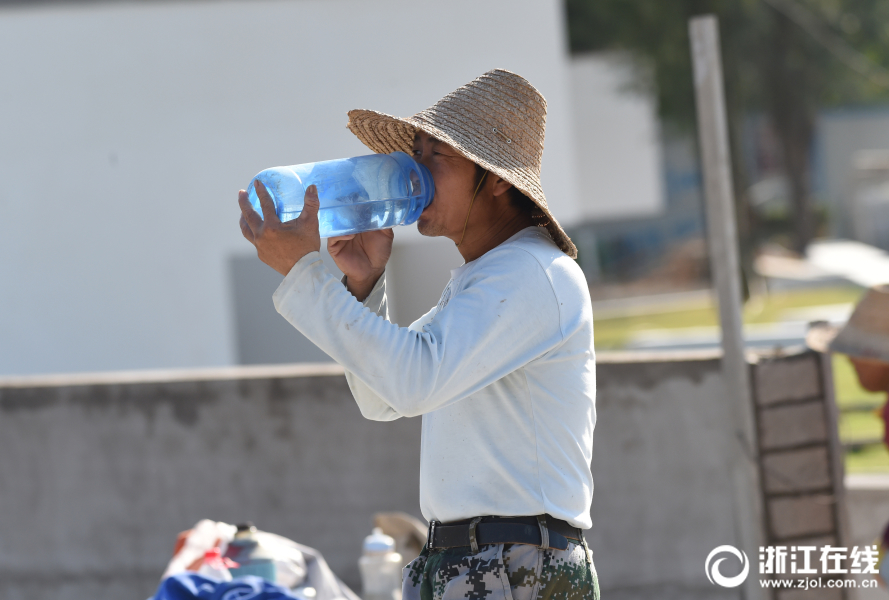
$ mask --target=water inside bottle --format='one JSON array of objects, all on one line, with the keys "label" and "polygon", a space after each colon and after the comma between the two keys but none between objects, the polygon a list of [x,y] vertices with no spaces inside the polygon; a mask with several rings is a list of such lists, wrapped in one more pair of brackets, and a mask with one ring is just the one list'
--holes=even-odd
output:
[{"label": "water inside bottle", "polygon": [[348,234],[357,231],[368,231],[388,228],[396,226],[403,220],[411,205],[411,198],[392,199],[343,205],[321,209],[319,213],[319,232],[321,237],[330,237]]},{"label": "water inside bottle", "polygon": [[[408,197],[371,201],[362,198],[358,198],[351,201],[347,198],[338,199],[343,203],[319,208],[319,236],[324,238],[350,234],[359,231],[369,231],[394,227],[402,222],[416,199]],[[283,211],[279,213],[279,219],[284,222],[296,219],[302,212],[300,205],[299,210]]]}]

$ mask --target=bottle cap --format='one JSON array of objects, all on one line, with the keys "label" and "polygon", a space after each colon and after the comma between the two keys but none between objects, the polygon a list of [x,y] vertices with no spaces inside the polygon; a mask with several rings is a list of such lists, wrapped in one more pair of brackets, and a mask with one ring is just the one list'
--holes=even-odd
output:
[{"label": "bottle cap", "polygon": [[253,524],[254,523],[248,521],[237,525],[236,528],[235,539],[253,539],[257,529]]},{"label": "bottle cap", "polygon": [[364,541],[363,549],[365,554],[383,554],[395,551],[395,542],[393,538],[383,533],[381,529],[375,527],[371,535],[367,536]]}]

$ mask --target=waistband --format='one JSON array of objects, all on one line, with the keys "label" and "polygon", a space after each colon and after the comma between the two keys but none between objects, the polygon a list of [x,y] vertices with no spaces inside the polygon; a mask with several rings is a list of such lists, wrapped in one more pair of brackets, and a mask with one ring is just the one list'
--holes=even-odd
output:
[{"label": "waistband", "polygon": [[544,548],[567,549],[569,540],[584,544],[582,530],[569,524],[565,521],[546,515],[516,517],[486,516],[443,523],[435,520],[430,522],[427,534],[427,547],[431,549],[470,546],[473,552],[477,552],[480,544],[517,543],[534,545]]}]

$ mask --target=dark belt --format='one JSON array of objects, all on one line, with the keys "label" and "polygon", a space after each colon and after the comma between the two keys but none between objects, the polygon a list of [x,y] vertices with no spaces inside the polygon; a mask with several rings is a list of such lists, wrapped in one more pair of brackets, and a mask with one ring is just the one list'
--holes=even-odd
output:
[{"label": "dark belt", "polygon": [[470,546],[473,552],[478,552],[478,546],[486,544],[512,543],[527,544],[562,550],[568,549],[568,539],[582,543],[582,530],[549,515],[525,517],[508,517],[488,516],[445,523],[434,521],[430,522],[427,534],[427,547],[431,549]]}]

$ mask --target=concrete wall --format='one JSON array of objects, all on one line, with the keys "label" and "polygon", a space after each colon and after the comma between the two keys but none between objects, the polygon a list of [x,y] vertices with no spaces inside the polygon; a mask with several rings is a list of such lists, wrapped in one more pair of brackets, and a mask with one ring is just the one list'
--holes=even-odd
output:
[{"label": "concrete wall", "polygon": [[[232,522],[251,518],[261,527],[320,549],[336,573],[358,589],[357,559],[374,511],[402,510],[418,516],[419,418],[380,424],[362,419],[336,364],[0,379],[0,600],[46,597],[64,599],[145,598],[150,594],[170,554],[176,533],[205,517]],[[589,537],[604,596],[609,599],[738,598],[738,591],[719,588],[707,582],[703,565],[708,552],[718,545],[735,543],[731,487],[726,468],[730,436],[725,432],[725,390],[716,354],[603,355],[598,360],[598,392],[593,467],[595,489]]]},{"label": "concrete wall", "polygon": [[171,553],[176,533],[206,517],[233,523],[252,519],[258,526],[320,549],[335,572],[358,590],[357,560],[363,536],[370,532],[374,512],[395,509],[418,515],[419,419],[377,423],[362,418],[337,365],[309,367],[255,368],[207,373],[191,373],[177,380],[174,375],[98,377],[52,385],[0,388],[0,597],[4,600],[41,598],[142,600],[151,594]]},{"label": "concrete wall", "polygon": [[599,355],[597,362],[597,421],[592,464],[595,488],[591,513],[593,524],[589,537],[604,597],[612,600],[714,598],[741,598],[739,589],[718,588],[708,582],[703,565],[708,553],[719,544],[739,544],[734,530],[733,495],[728,466],[731,438],[727,433],[726,392],[717,355],[704,353],[678,355],[664,353]]}]

